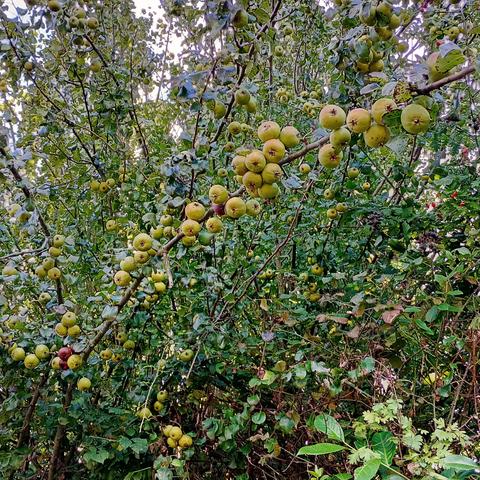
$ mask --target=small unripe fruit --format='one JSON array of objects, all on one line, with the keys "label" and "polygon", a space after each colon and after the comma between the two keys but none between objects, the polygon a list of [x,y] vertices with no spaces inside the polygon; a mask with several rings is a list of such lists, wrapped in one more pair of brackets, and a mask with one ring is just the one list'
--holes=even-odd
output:
[{"label": "small unripe fruit", "polygon": [[47,272],[44,268],[43,266],[37,266],[35,270],[35,274],[40,278],[44,278],[47,276]]},{"label": "small unripe fruit", "polygon": [[164,293],[166,290],[166,284],[162,281],[157,281],[159,282],[155,282],[154,287],[156,292],[160,293]]},{"label": "small unripe fruit", "polygon": [[107,221],[105,227],[107,231],[112,231],[116,230],[117,226],[117,225],[116,221],[112,219],[112,220]]},{"label": "small unripe fruit", "polygon": [[206,228],[208,232],[213,233],[218,233],[222,231],[223,227],[222,221],[217,217],[212,217],[207,220],[206,224]]},{"label": "small unripe fruit", "polygon": [[56,267],[52,267],[54,268],[49,269],[47,273],[48,278],[51,280],[58,280],[61,276],[61,271]]},{"label": "small unripe fruit", "polygon": [[24,362],[24,364],[26,368],[30,369],[34,369],[35,368],[39,365],[40,361],[36,355],[34,354],[29,354],[25,357]]},{"label": "small unripe fruit", "polygon": [[337,210],[334,208],[332,208],[327,210],[327,217],[330,219],[334,219],[337,215]]},{"label": "small unripe fruit", "polygon": [[78,325],[74,325],[74,326],[68,328],[67,332],[70,337],[74,338],[78,338],[81,334],[81,330],[79,326]]},{"label": "small unripe fruit", "polygon": [[174,440],[178,441],[181,437],[182,437],[183,433],[180,427],[174,426],[173,425],[169,432],[168,436]]},{"label": "small unripe fruit", "polygon": [[132,256],[128,256],[121,260],[120,263],[120,269],[126,272],[130,272],[136,269],[137,266],[135,260]]},{"label": "small unripe fruit", "polygon": [[368,182],[364,182],[362,186],[363,190],[368,191],[371,187],[370,183]]},{"label": "small unripe fruit", "polygon": [[229,197],[228,190],[224,187],[220,185],[213,185],[209,190],[209,199],[215,204],[223,204],[227,201]]},{"label": "small unripe fruit", "polygon": [[163,403],[159,401],[155,401],[157,402],[154,402],[154,410],[158,412],[162,410],[164,407]]},{"label": "small unripe fruit", "polygon": [[246,206],[244,200],[239,197],[233,197],[228,200],[225,205],[225,211],[227,215],[231,218],[237,219],[246,213]]},{"label": "small unripe fruit", "polygon": [[161,402],[165,402],[168,398],[169,396],[168,391],[164,390],[162,390],[157,393],[157,401]]},{"label": "small unripe fruit", "polygon": [[285,126],[280,133],[280,140],[284,145],[285,147],[290,148],[294,147],[300,143],[300,139],[298,138],[299,134],[298,130],[292,126]]},{"label": "small unripe fruit", "polygon": [[61,319],[61,323],[68,328],[76,324],[76,314],[73,312],[68,311],[63,314],[63,315]]},{"label": "small unripe fruit", "polygon": [[402,111],[401,115],[401,119],[402,127],[409,133],[413,134],[417,134],[422,133],[427,131],[430,123],[430,115],[428,111],[423,106],[416,104],[412,104],[405,107]]},{"label": "small unripe fruit", "polygon": [[349,168],[347,174],[350,179],[354,179],[358,177],[360,173],[359,169],[354,167],[353,168]]},{"label": "small unripe fruit", "polygon": [[321,165],[328,169],[332,169],[337,167],[343,157],[343,152],[337,152],[335,148],[330,144],[326,144],[319,150],[318,157]]},{"label": "small unripe fruit", "polygon": [[190,202],[185,208],[185,214],[187,218],[193,220],[198,221],[202,220],[205,215],[205,208],[203,205],[198,202]]},{"label": "small unripe fruit", "polygon": [[329,136],[330,144],[337,150],[344,148],[350,144],[351,138],[351,134],[349,130],[344,127],[340,128],[332,131]]},{"label": "small unripe fruit", "polygon": [[244,175],[248,170],[245,163],[246,161],[246,157],[238,155],[232,159],[232,164],[231,162],[232,167],[237,175]]},{"label": "small unripe fruit", "polygon": [[245,107],[248,113],[255,113],[257,109],[257,103],[255,99],[256,98],[251,97],[249,101],[246,105]]},{"label": "small unripe fruit", "polygon": [[87,27],[91,29],[95,29],[98,28],[99,24],[98,19],[95,17],[89,17],[86,22]]},{"label": "small unripe fruit", "polygon": [[304,174],[308,174],[311,170],[311,169],[310,165],[306,163],[302,163],[299,167],[299,169],[300,173]]},{"label": "small unripe fruit", "polygon": [[197,221],[189,219],[183,222],[181,226],[182,233],[186,236],[190,236],[193,237],[197,236],[201,229],[201,226]]},{"label": "small unripe fruit", "polygon": [[62,367],[62,363],[63,361],[58,357],[54,357],[51,362],[51,367],[55,370],[60,370]]},{"label": "small unripe fruit", "polygon": [[244,9],[240,9],[235,12],[235,13],[232,19],[232,23],[233,27],[238,28],[242,28],[248,25],[249,17],[248,18],[248,14]]},{"label": "small unripe fruit", "polygon": [[47,4],[48,7],[51,11],[56,12],[60,11],[61,9],[61,5],[59,1],[57,0],[49,0]]},{"label": "small unripe fruit", "polygon": [[171,226],[173,222],[173,217],[170,215],[162,215],[162,217],[160,219],[160,223],[164,226]]},{"label": "small unripe fruit", "polygon": [[386,144],[390,138],[390,133],[387,127],[382,125],[374,124],[363,134],[366,145],[372,148],[376,148],[382,146]]},{"label": "small unripe fruit", "polygon": [[83,377],[78,380],[77,385],[78,390],[83,391],[89,390],[91,387],[91,383],[90,379],[86,378],[87,377]]},{"label": "small unripe fruit", "polygon": [[[134,261],[138,264],[143,264],[149,261],[150,256],[148,252],[139,251],[135,251],[134,254]],[[172,227],[166,227],[166,229]]]},{"label": "small unripe fruit", "polygon": [[263,170],[261,174],[264,183],[270,184],[274,183],[278,181],[282,178],[283,174],[282,168],[278,164],[274,163],[268,163]]},{"label": "small unripe fruit", "polygon": [[265,183],[258,189],[258,193],[261,198],[266,199],[271,199],[275,198],[279,195],[280,191],[279,186],[275,183],[271,184],[267,184]]},{"label": "small unripe fruit", "polygon": [[346,121],[348,127],[352,132],[357,133],[362,133],[368,129],[371,124],[371,116],[369,112],[365,109],[361,108],[357,108],[350,111],[347,116]]},{"label": "small unripe fruit", "polygon": [[371,110],[371,114],[376,123],[383,126],[383,119],[382,121],[384,115],[393,111],[397,109],[397,106],[394,100],[389,98],[381,98],[375,102],[372,106]]},{"label": "small unripe fruit", "polygon": [[247,215],[252,216],[257,216],[261,211],[261,207],[258,201],[254,199],[251,199],[246,202],[246,211]]},{"label": "small unripe fruit", "polygon": [[73,370],[77,369],[81,366],[83,362],[81,356],[77,354],[73,354],[68,358],[67,363],[68,367]]},{"label": "small unripe fruit", "polygon": [[50,256],[54,258],[55,258],[61,255],[61,251],[60,248],[55,247],[51,246],[48,251]]},{"label": "small unripe fruit", "polygon": [[258,150],[254,150],[246,156],[245,163],[246,168],[250,171],[257,173],[262,172],[266,164],[266,160],[264,154]]},{"label": "small unripe fruit", "polygon": [[106,360],[108,360],[112,358],[113,352],[109,349],[105,349],[100,352],[100,355],[101,359]]},{"label": "small unripe fruit", "polygon": [[333,130],[338,129],[344,125],[346,119],[346,115],[344,111],[341,107],[334,105],[326,105],[321,111],[319,120],[322,127],[328,129]]},{"label": "small unripe fruit", "polygon": [[149,235],[145,233],[141,233],[136,236],[133,241],[133,249],[141,251],[145,251],[149,250],[152,246],[152,239]]},{"label": "small unripe fruit", "polygon": [[235,93],[235,101],[240,105],[247,105],[250,100],[250,94],[247,90],[242,88],[242,89],[237,90]]},{"label": "small unripe fruit", "polygon": [[65,239],[64,235],[58,235],[60,234],[53,236],[53,246],[59,248],[60,248],[64,245],[65,241]]},{"label": "small unripe fruit", "polygon": [[167,444],[172,448],[176,448],[177,446],[177,441],[172,438],[168,437],[167,440]]},{"label": "small unripe fruit", "polygon": [[50,257],[48,257],[44,259],[42,263],[43,268],[48,271],[54,267],[55,263],[54,259]]},{"label": "small unripe fruit", "polygon": [[39,302],[44,304],[49,302],[50,301],[52,297],[51,296],[48,292],[42,292],[39,296],[38,301],[39,299]]},{"label": "small unripe fruit", "polygon": [[13,360],[19,362],[17,361],[22,361],[25,359],[26,355],[25,351],[23,348],[19,347],[15,347],[15,348],[11,350],[10,355]]},{"label": "small unripe fruit", "polygon": [[136,414],[140,419],[145,420],[149,419],[152,415],[152,413],[149,408],[145,407],[143,407]]},{"label": "small unripe fruit", "polygon": [[280,134],[280,127],[277,122],[271,121],[264,122],[258,127],[257,134],[259,138],[263,143],[271,139],[279,138]]},{"label": "small unripe fruit", "polygon": [[231,135],[238,135],[242,130],[240,122],[236,121],[233,121],[228,125],[227,129]]},{"label": "small unripe fruit", "polygon": [[285,147],[283,143],[278,139],[271,139],[266,141],[263,147],[263,154],[268,162],[278,163],[282,159],[284,158],[285,154]]},{"label": "small unripe fruit", "polygon": [[213,111],[216,119],[219,119],[224,117],[226,112],[226,106],[221,102],[217,100],[215,100]]},{"label": "small unripe fruit", "polygon": [[193,359],[194,353],[191,349],[186,349],[180,352],[178,357],[180,361],[187,362]]},{"label": "small unripe fruit", "polygon": [[128,285],[131,281],[131,277],[129,273],[125,271],[121,270],[114,275],[114,282],[117,286],[122,287],[124,287]]},{"label": "small unripe fruit", "polygon": [[247,190],[252,196],[256,196],[255,192],[257,192],[258,187],[262,186],[263,180],[261,174],[248,171],[244,176],[243,174],[242,181],[243,185],[245,186]]},{"label": "small unripe fruit", "polygon": [[35,355],[40,359],[46,359],[49,355],[49,350],[48,346],[42,344],[35,346]]},{"label": "small unripe fruit", "polygon": [[59,336],[63,337],[67,336],[68,332],[68,329],[61,323],[57,323],[55,327],[55,331]]},{"label": "small unripe fruit", "polygon": [[185,434],[181,436],[181,437],[178,441],[178,446],[181,448],[187,448],[191,446],[192,446],[193,442],[192,438],[188,435]]}]

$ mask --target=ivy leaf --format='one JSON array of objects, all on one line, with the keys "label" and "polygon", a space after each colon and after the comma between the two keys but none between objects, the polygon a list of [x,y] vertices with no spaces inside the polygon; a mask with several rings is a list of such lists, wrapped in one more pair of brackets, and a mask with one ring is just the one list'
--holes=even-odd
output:
[{"label": "ivy leaf", "polygon": [[94,461],[92,462],[103,464],[105,461],[109,456],[109,454],[107,450],[94,448],[89,450],[84,454],[84,460],[87,461]]},{"label": "ivy leaf", "polygon": [[301,448],[298,452],[297,455],[323,455],[333,453],[344,450],[346,448],[338,444],[325,443],[321,443],[319,444],[309,445]]},{"label": "ivy leaf", "polygon": [[132,445],[129,447],[137,454],[138,454],[146,452],[148,447],[148,443],[146,439],[142,438],[133,438],[132,441]]},{"label": "ivy leaf", "polygon": [[354,480],[371,480],[376,474],[378,470],[381,463],[381,459],[372,459],[366,463],[362,466],[355,469],[354,474]]},{"label": "ivy leaf", "polygon": [[266,414],[263,412],[256,412],[252,417],[252,422],[258,425],[259,425],[265,422],[266,418]]}]

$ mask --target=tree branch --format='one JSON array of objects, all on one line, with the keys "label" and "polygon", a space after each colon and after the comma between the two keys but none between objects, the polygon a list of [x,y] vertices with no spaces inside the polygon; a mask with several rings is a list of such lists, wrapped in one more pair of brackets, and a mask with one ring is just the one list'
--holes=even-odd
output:
[{"label": "tree branch", "polygon": [[448,84],[458,80],[462,79],[475,71],[475,66],[468,66],[460,71],[430,84],[422,88],[416,88],[415,91],[420,94],[426,94],[432,91],[440,88]]}]

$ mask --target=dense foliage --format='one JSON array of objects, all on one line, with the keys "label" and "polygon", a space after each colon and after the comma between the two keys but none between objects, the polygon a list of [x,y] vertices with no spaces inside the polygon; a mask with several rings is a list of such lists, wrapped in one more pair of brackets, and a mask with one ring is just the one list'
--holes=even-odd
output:
[{"label": "dense foliage", "polygon": [[478,383],[480,218],[478,45],[479,1],[337,0],[333,4],[308,0],[159,0],[158,12],[137,11],[131,0],[28,0],[26,8],[5,6],[1,13],[0,235],[0,477],[7,479],[340,479],[467,479],[478,473],[480,393]]}]

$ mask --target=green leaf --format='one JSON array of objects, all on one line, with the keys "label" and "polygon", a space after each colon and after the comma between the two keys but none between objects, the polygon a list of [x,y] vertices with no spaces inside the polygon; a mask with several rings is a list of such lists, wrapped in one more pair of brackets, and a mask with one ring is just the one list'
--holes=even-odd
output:
[{"label": "green leaf", "polygon": [[391,464],[396,451],[396,445],[393,439],[393,434],[389,432],[376,432],[372,437],[372,450],[381,454],[382,456],[382,462],[388,465]]},{"label": "green leaf", "polygon": [[332,417],[327,414],[321,414],[316,417],[314,421],[314,425],[317,430],[321,432],[326,434],[329,439],[344,442],[345,439],[343,430],[339,423]]},{"label": "green leaf", "polygon": [[457,470],[474,470],[480,468],[479,464],[473,460],[465,456],[459,455],[451,455],[444,458],[443,462],[443,466]]},{"label": "green leaf", "polygon": [[376,474],[378,470],[381,463],[381,459],[372,459],[366,463],[362,466],[355,469],[354,474],[354,480],[371,480]]},{"label": "green leaf", "polygon": [[463,309],[462,308],[448,304],[444,303],[439,305],[438,306],[438,310],[443,311],[455,312],[459,312]]},{"label": "green leaf", "polygon": [[435,320],[438,314],[439,310],[437,306],[432,306],[428,311],[425,316],[425,320],[428,324],[429,323]]},{"label": "green leaf", "polygon": [[107,450],[101,449],[96,449],[95,448],[88,450],[83,456],[85,461],[92,461],[98,463],[103,464],[105,460],[109,457],[109,454]]},{"label": "green leaf", "polygon": [[270,19],[270,14],[262,8],[258,8],[252,11],[253,14],[256,18],[259,23],[263,24],[267,23]]},{"label": "green leaf", "polygon": [[464,63],[465,61],[465,57],[462,52],[460,48],[454,44],[449,43],[441,46],[447,48],[451,48],[445,56],[441,47],[440,50],[441,56],[437,59],[436,64],[437,69],[441,72],[445,73],[455,67]]},{"label": "green leaf", "polygon": [[252,422],[258,425],[259,425],[265,422],[266,418],[266,414],[263,412],[256,412],[252,417]]},{"label": "green leaf", "polygon": [[321,444],[308,445],[303,447],[298,451],[297,455],[323,455],[333,453],[340,451],[345,450],[345,447],[336,444],[326,443],[319,443]]},{"label": "green leaf", "polygon": [[148,447],[148,443],[146,439],[140,438],[135,438],[133,439],[132,440],[132,445],[129,447],[137,454],[138,454],[146,452]]}]

